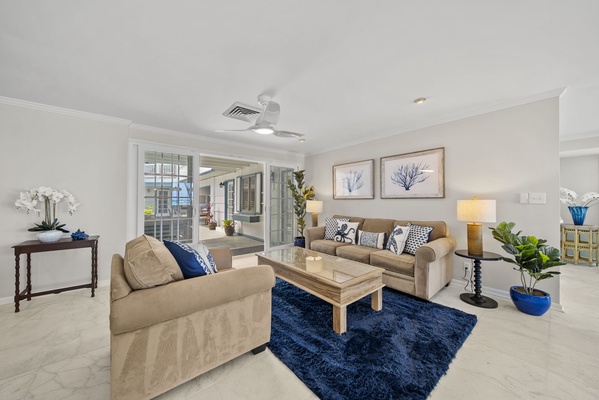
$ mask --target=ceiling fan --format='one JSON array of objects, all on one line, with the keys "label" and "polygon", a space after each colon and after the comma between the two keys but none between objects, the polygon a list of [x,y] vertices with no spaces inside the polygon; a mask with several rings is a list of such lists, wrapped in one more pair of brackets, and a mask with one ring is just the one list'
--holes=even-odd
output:
[{"label": "ceiling fan", "polygon": [[279,120],[280,112],[280,105],[272,100],[270,96],[264,94],[258,95],[258,102],[262,107],[262,111],[255,124],[245,129],[239,130],[218,130],[215,132],[237,132],[252,131],[256,133],[265,135],[270,134],[278,137],[289,138],[298,138],[304,136],[303,134],[289,131],[278,130],[274,127]]}]

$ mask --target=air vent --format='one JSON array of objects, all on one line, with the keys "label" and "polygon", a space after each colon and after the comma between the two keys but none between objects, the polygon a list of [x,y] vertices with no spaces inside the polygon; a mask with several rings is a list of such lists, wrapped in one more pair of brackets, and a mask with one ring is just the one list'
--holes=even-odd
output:
[{"label": "air vent", "polygon": [[231,118],[248,122],[255,122],[263,110],[250,106],[237,102],[236,102],[231,106],[221,115]]}]

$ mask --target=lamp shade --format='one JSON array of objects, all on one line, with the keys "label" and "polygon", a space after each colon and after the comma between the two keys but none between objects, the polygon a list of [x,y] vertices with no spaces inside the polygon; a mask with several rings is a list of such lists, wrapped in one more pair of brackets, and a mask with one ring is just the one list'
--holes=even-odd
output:
[{"label": "lamp shade", "polygon": [[311,213],[321,213],[323,210],[323,201],[310,200],[306,200],[306,212]]},{"label": "lamp shade", "polygon": [[457,200],[457,218],[459,221],[476,222],[480,223],[485,222],[489,223],[496,222],[496,200],[479,200],[475,198],[471,200]]}]

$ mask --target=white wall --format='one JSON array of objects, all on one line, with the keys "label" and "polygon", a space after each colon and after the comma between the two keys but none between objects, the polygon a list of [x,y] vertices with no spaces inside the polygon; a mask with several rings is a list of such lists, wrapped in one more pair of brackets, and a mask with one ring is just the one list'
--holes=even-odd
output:
[{"label": "white wall", "polygon": [[[0,232],[0,300],[11,301],[14,294],[14,254],[11,246],[26,240],[36,239],[36,234],[26,230],[43,219],[15,208],[14,203],[20,192],[36,187],[45,186],[70,191],[81,204],[78,211],[70,217],[64,208],[60,208],[57,217],[72,231],[79,228],[89,234],[99,235],[99,280],[109,280],[111,257],[113,253],[124,253],[126,228],[127,124],[71,116],[10,105],[0,104],[0,154],[1,194],[0,210],[4,228]],[[90,281],[91,269],[91,249],[74,250],[32,254],[32,282],[34,291],[85,283]],[[23,278],[25,271],[24,266],[21,270],[21,290],[25,287]],[[25,256],[21,256],[21,266],[25,265]]]},{"label": "white wall", "polygon": [[[458,243],[458,249],[467,247],[466,224],[456,220],[456,200],[471,198],[475,195],[482,199],[497,199],[497,223],[504,220],[516,222],[516,229],[548,240],[551,245],[559,248],[559,157],[558,98],[553,98],[431,127],[312,156],[306,158],[307,184],[315,186],[316,198],[324,201],[324,210],[320,217],[322,221],[334,214],[370,217],[423,220],[444,220]],[[389,156],[445,146],[445,199],[380,199],[380,157]],[[332,165],[375,158],[375,200],[332,200]],[[483,262],[483,287],[507,292],[510,286],[519,284],[519,276],[508,264],[501,262]],[[547,205],[519,204],[519,192],[544,192],[547,196]],[[484,224],[484,249],[505,255],[498,242],[493,240],[488,227],[496,224]],[[559,277],[539,283],[538,287],[550,292],[555,303],[559,304]],[[463,259],[454,256],[454,279],[461,279]]]},{"label": "white wall", "polygon": [[[592,192],[599,192],[599,155],[560,158],[560,185],[577,193],[578,197],[577,204],[580,204],[580,199],[585,193]],[[587,213],[585,224],[599,225],[599,207],[590,207]],[[569,224],[573,223],[571,215],[568,209],[567,205],[561,204],[560,212],[564,222]]]}]

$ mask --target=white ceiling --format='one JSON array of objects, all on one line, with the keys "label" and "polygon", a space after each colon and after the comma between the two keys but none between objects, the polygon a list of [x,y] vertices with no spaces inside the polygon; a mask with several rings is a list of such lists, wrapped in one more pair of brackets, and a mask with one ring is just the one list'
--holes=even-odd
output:
[{"label": "white ceiling", "polygon": [[[120,1],[64,0],[48,1],[0,0],[0,96],[126,119],[144,125],[297,152],[314,153],[447,121],[565,87],[559,115],[561,136],[599,136],[599,2],[595,0],[444,0],[410,1],[391,0],[361,1],[338,0]],[[304,133],[306,142],[250,133],[214,133],[218,129],[241,129],[250,125],[221,115],[235,100],[255,106],[259,93],[270,93],[282,108],[277,128]],[[429,97],[425,104],[413,104],[414,98]]]}]

